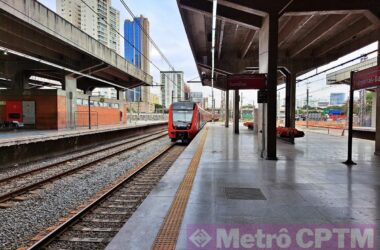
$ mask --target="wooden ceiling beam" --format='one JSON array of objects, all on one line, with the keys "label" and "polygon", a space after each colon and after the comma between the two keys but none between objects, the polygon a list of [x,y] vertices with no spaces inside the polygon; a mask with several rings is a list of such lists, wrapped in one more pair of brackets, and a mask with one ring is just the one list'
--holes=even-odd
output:
[{"label": "wooden ceiling beam", "polygon": [[358,34],[363,32],[364,31],[368,28],[372,26],[372,23],[365,17],[363,17],[348,27],[343,31],[337,34],[332,38],[324,43],[324,44],[317,48],[313,51],[313,55],[317,56],[321,56],[334,49],[340,46],[350,40],[354,39]]},{"label": "wooden ceiling beam", "polygon": [[221,57],[221,53],[223,45],[224,34],[225,22],[223,19],[221,22],[221,26],[219,36],[218,51],[218,53],[217,57],[219,61]]},{"label": "wooden ceiling beam", "polygon": [[246,40],[245,38],[245,43],[243,43],[240,54],[240,58],[245,58],[248,52],[252,45],[253,44],[258,41],[259,37],[259,31],[250,31],[248,34]]},{"label": "wooden ceiling beam", "polygon": [[306,37],[300,41],[296,43],[295,47],[290,50],[289,55],[290,57],[294,57],[296,56],[306,49],[313,45],[327,33],[329,32],[335,27],[340,24],[344,22],[349,15],[330,15],[332,16],[328,16],[320,23],[313,29],[312,29]]},{"label": "wooden ceiling beam", "polygon": [[315,17],[313,16],[294,16],[296,17],[292,17],[291,20],[289,20],[286,26],[280,31],[278,41],[279,39],[279,45],[277,46],[281,47],[285,44],[287,40],[295,34],[303,27]]},{"label": "wooden ceiling beam", "polygon": [[[259,16],[232,8],[221,5],[219,5],[217,9],[217,19],[223,19],[228,22],[242,25],[252,29],[260,29],[263,21],[261,16]],[[198,12],[208,16],[212,16],[212,3],[208,1],[202,0],[179,0],[179,5],[180,3],[181,8],[191,11]]]}]

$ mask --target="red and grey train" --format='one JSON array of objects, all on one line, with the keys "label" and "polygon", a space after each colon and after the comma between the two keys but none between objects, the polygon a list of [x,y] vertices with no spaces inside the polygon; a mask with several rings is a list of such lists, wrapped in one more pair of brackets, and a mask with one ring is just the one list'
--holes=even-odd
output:
[{"label": "red and grey train", "polygon": [[197,134],[207,122],[212,120],[212,113],[208,112],[203,109],[197,104],[193,102],[187,101],[181,102],[176,102],[171,105],[169,110],[168,133],[169,137],[173,142],[179,140],[185,141],[189,141],[194,138]]}]

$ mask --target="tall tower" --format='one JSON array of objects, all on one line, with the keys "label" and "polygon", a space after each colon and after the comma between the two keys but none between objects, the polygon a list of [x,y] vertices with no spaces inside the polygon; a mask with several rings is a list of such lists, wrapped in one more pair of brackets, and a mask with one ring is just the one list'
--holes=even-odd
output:
[{"label": "tall tower", "polygon": [[[132,20],[125,20],[124,25],[124,36],[126,40],[124,46],[125,59],[148,74],[150,74],[150,64],[149,60],[150,56],[150,45],[148,36],[149,34],[149,20],[142,15],[139,17],[135,18]],[[150,102],[150,87],[143,87],[138,87],[128,92],[127,97],[128,102]]]},{"label": "tall tower", "polygon": [[119,25],[120,19],[120,12],[114,8],[111,7],[111,0],[87,0],[84,2],[80,0],[56,0],[57,12],[60,15],[75,26],[79,28],[103,44],[114,50],[118,53],[120,53]]}]

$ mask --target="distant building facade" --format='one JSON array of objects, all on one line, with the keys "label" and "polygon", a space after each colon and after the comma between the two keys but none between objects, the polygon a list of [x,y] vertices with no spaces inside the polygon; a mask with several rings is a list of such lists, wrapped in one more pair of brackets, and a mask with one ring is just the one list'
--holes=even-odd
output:
[{"label": "distant building facade", "polygon": [[120,53],[120,40],[118,35],[120,19],[120,12],[111,6],[111,0],[86,0],[84,3],[80,0],[56,0],[57,13],[75,26],[105,45],[117,52]]},{"label": "distant building facade", "polygon": [[344,105],[345,103],[346,94],[344,93],[331,93],[330,96],[330,105],[334,106],[335,105]]},{"label": "distant building facade", "polygon": [[183,71],[161,71],[160,73],[161,89],[161,96],[162,104],[165,108],[169,108],[172,102],[176,102],[184,100],[184,75]]},{"label": "distant building facade", "polygon": [[209,105],[208,101],[208,97],[204,97],[203,100],[203,105],[202,105],[204,109],[209,109],[210,108]]},{"label": "distant building facade", "polygon": [[190,92],[190,100],[197,103],[201,105],[203,105],[203,93],[201,92]]},{"label": "distant building facade", "polygon": [[[133,64],[137,67],[143,70],[145,73],[150,74],[150,64],[149,60],[150,56],[150,45],[148,37],[149,33],[149,20],[142,16],[141,16],[132,20],[125,20],[124,25],[124,37],[126,41],[124,43],[124,56],[126,60]],[[154,112],[154,105],[151,101],[150,95],[150,87],[145,86],[141,86],[127,91],[126,96],[127,101],[130,102],[130,105],[135,106],[134,102],[141,102],[140,107],[141,112]]]}]

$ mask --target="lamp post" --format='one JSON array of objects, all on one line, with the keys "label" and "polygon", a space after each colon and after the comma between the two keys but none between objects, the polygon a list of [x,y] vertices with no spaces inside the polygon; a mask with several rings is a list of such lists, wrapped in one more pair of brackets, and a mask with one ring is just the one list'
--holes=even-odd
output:
[{"label": "lamp post", "polygon": [[86,93],[88,96],[88,122],[89,122],[88,124],[88,128],[91,129],[91,97],[92,91],[88,89],[86,92]]}]

